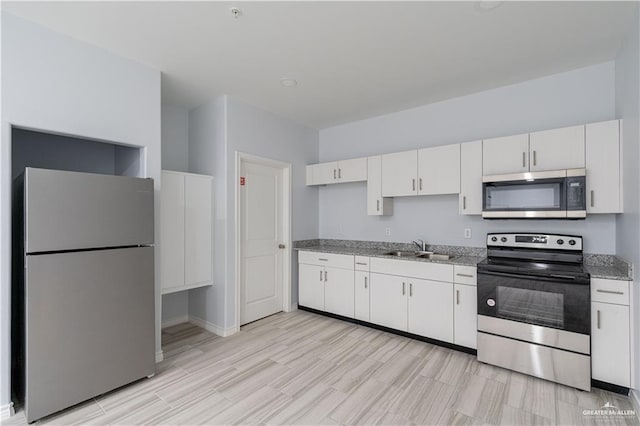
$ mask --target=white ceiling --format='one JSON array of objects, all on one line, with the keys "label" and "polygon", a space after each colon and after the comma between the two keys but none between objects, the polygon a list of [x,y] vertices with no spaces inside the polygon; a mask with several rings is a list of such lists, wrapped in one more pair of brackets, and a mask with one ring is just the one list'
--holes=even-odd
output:
[{"label": "white ceiling", "polygon": [[[163,72],[163,102],[192,108],[222,93],[234,95],[248,102],[312,127],[321,128],[471,93],[613,59],[630,27],[636,2],[506,2],[492,11],[482,11],[475,2],[48,2],[3,2],[2,9],[74,37],[146,64]],[[299,83],[297,87],[287,88],[279,84],[282,77],[295,78]],[[229,11],[233,5],[242,9],[242,16],[235,20]]]}]

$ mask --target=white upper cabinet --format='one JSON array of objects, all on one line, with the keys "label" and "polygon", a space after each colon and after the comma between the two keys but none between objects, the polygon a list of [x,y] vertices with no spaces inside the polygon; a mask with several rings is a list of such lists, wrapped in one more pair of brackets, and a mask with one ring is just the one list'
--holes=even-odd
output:
[{"label": "white upper cabinet", "polygon": [[446,194],[456,194],[460,192],[460,144],[453,144],[422,149],[418,151],[418,195]]},{"label": "white upper cabinet", "polygon": [[484,176],[492,175],[529,172],[529,166],[528,158],[529,148],[529,134],[520,134],[522,135],[508,136],[483,140],[483,164],[482,168]]},{"label": "white upper cabinet", "polygon": [[617,120],[586,124],[586,163],[587,213],[623,213],[622,192],[622,187],[620,131],[621,122]]},{"label": "white upper cabinet", "polygon": [[161,258],[161,285],[163,294],[212,284],[213,278],[212,198],[212,178],[209,176],[169,171],[162,171],[162,175],[160,248]]},{"label": "white upper cabinet", "polygon": [[192,286],[198,284],[211,284],[213,280],[212,271],[212,179],[208,176],[188,174],[185,177],[185,279],[185,285]]},{"label": "white upper cabinet", "polygon": [[184,286],[185,243],[184,239],[185,219],[185,183],[183,174],[162,171],[161,210],[160,218],[161,222],[161,244],[160,248],[161,266],[161,286],[164,292],[168,289]]},{"label": "white upper cabinet", "polygon": [[580,168],[585,168],[585,126],[581,125],[530,133],[530,171],[541,171],[565,169]]},{"label": "white upper cabinet", "polygon": [[363,181],[367,181],[367,157],[322,163],[307,166],[306,174],[307,178],[306,185],[323,185],[337,183],[341,183]]},{"label": "white upper cabinet", "polygon": [[460,145],[460,182],[459,213],[465,215],[480,215],[482,211],[482,141],[467,142]]},{"label": "white upper cabinet", "polygon": [[338,182],[343,183],[349,182],[366,181],[367,179],[367,157],[338,161]]},{"label": "white upper cabinet", "polygon": [[328,162],[326,163],[321,163],[312,165],[307,167],[311,168],[311,176],[312,180],[310,184],[313,185],[322,185],[334,183],[337,181],[337,173],[338,167],[337,162]]},{"label": "white upper cabinet", "polygon": [[373,156],[367,158],[367,214],[375,216],[385,215],[389,215],[393,214],[393,198],[382,198],[382,156]]},{"label": "white upper cabinet", "polygon": [[417,150],[382,155],[382,197],[410,196],[418,194],[417,186],[418,154]]}]

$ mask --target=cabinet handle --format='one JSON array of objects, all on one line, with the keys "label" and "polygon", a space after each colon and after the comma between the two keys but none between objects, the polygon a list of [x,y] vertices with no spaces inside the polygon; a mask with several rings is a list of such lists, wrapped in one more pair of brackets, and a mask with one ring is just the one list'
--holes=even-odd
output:
[{"label": "cabinet handle", "polygon": [[322,283],[323,279],[323,272],[322,270],[318,271],[320,272],[320,280]]},{"label": "cabinet handle", "polygon": [[602,293],[613,294],[620,295],[624,295],[624,292],[619,291],[615,291],[607,290],[598,289],[595,291]]},{"label": "cabinet handle", "polygon": [[419,178],[419,189],[421,192],[423,187],[422,184],[422,178]]},{"label": "cabinet handle", "polygon": [[327,279],[327,272],[325,269],[324,274],[324,280],[326,283]]},{"label": "cabinet handle", "polygon": [[416,189],[416,179],[414,179],[416,178],[412,179],[412,190],[415,191]]},{"label": "cabinet handle", "polygon": [[599,310],[597,310],[597,329],[600,329],[601,327],[601,311]]},{"label": "cabinet handle", "polygon": [[474,276],[470,274],[456,273],[456,276],[464,277],[473,278]]},{"label": "cabinet handle", "polygon": [[319,261],[328,261],[328,259],[324,258],[318,258]]},{"label": "cabinet handle", "polygon": [[463,210],[466,210],[466,196],[463,196]]},{"label": "cabinet handle", "polygon": [[536,153],[537,154],[535,150],[533,152],[533,165],[535,166],[537,162],[537,157]]},{"label": "cabinet handle", "polygon": [[367,281],[367,277],[365,275],[364,280],[364,288],[367,289],[368,287]]},{"label": "cabinet handle", "polygon": [[336,179],[336,169],[334,169],[333,172],[333,178]]},{"label": "cabinet handle", "polygon": [[341,170],[339,167],[338,172],[338,178],[341,178]]},{"label": "cabinet handle", "polygon": [[412,297],[412,283],[410,283],[409,286],[409,296]]},{"label": "cabinet handle", "polygon": [[380,211],[380,200],[378,200],[380,199],[376,200],[376,207],[377,205],[376,210],[379,211]]},{"label": "cabinet handle", "polygon": [[406,294],[405,287],[406,285],[404,281],[402,284],[402,295],[405,295]]},{"label": "cabinet handle", "polygon": [[594,190],[591,190],[590,193],[590,203],[591,207],[594,207]]},{"label": "cabinet handle", "polygon": [[460,294],[459,290],[456,290],[456,305],[459,305],[460,303]]},{"label": "cabinet handle", "polygon": [[360,262],[355,262],[356,265],[361,265],[366,266],[367,264],[368,263]]},{"label": "cabinet handle", "polygon": [[526,167],[526,152],[522,152],[522,166],[523,168]]}]

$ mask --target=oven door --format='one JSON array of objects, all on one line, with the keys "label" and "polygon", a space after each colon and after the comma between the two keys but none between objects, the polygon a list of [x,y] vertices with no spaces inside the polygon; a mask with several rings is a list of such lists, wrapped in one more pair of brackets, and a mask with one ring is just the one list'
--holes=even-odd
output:
[{"label": "oven door", "polygon": [[566,178],[562,177],[545,179],[483,182],[483,218],[567,218],[566,195]]},{"label": "oven door", "polygon": [[[479,270],[477,286],[478,294],[478,315],[493,318],[586,335],[590,335],[590,292],[589,279],[584,277],[531,275],[527,274],[496,271]],[[526,329],[536,329],[530,327]]]}]

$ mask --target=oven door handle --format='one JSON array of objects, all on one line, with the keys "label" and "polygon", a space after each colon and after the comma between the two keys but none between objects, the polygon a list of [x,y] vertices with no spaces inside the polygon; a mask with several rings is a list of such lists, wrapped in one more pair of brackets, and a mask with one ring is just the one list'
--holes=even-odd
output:
[{"label": "oven door handle", "polygon": [[589,284],[590,282],[589,278],[585,278],[577,276],[561,275],[556,275],[552,274],[548,275],[524,274],[519,274],[504,272],[480,270],[477,273],[479,278],[483,275],[488,275],[492,276],[505,277],[520,279],[529,279],[533,278],[545,281],[549,281],[560,282],[571,284]]}]

